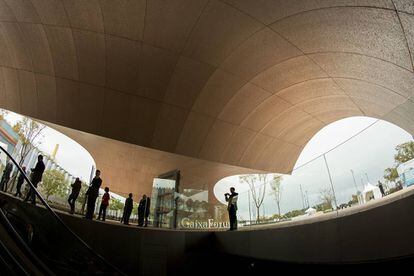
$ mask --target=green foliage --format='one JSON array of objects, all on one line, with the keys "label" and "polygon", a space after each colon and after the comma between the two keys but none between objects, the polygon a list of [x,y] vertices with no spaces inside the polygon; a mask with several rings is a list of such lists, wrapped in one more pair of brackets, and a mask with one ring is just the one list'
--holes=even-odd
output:
[{"label": "green foliage", "polygon": [[283,219],[286,217],[284,215],[274,214],[268,218],[272,220],[276,219],[277,220]]},{"label": "green foliage", "polygon": [[7,115],[7,111],[2,109],[0,109],[0,120],[4,120],[5,115]]},{"label": "green foliage", "polygon": [[270,182],[269,182],[271,190],[272,190],[271,194],[274,196],[278,209],[279,218],[281,215],[280,208],[280,204],[282,197],[282,193],[283,189],[281,185],[282,179],[283,181],[283,176],[279,175],[281,176],[274,175]]},{"label": "green foliage", "polygon": [[138,203],[135,203],[134,201],[133,206],[132,215],[138,215]]},{"label": "green foliage", "polygon": [[396,182],[399,177],[398,170],[397,172],[397,167],[401,164],[406,162],[414,158],[414,142],[412,141],[408,141],[410,142],[403,143],[396,146],[395,149],[398,152],[394,155],[395,163],[396,161],[396,166],[394,167],[388,168],[384,170],[384,179],[385,179],[387,183],[396,183]]},{"label": "green foliage", "polygon": [[261,217],[260,214],[260,208],[263,203],[266,192],[266,187],[268,183],[267,176],[267,174],[249,174],[245,175],[239,176],[239,181],[240,183],[244,183],[249,185],[251,195],[254,203],[256,207],[256,213],[257,217],[256,218],[259,223]]},{"label": "green foliage", "polygon": [[358,203],[358,196],[356,195],[352,195],[352,199],[348,202],[349,207],[350,206]]},{"label": "green foliage", "polygon": [[63,197],[65,196],[69,186],[69,183],[64,179],[65,177],[63,173],[57,170],[48,170],[44,172],[41,185],[40,188],[42,192],[46,197],[47,201],[51,195],[59,196]]},{"label": "green foliage", "polygon": [[83,204],[85,202],[86,198],[86,191],[88,190],[88,186],[87,184],[82,182],[81,187],[81,189],[78,196],[78,202],[82,203]]},{"label": "green foliage", "polygon": [[124,206],[124,205],[121,201],[121,200],[115,198],[111,198],[110,203],[108,208],[111,210],[117,211],[118,210],[122,210]]},{"label": "green foliage", "polygon": [[402,189],[402,186],[397,183],[397,184],[396,186],[391,188],[388,190],[388,194],[391,194],[398,191]]},{"label": "green foliage", "polygon": [[397,153],[394,156],[394,158],[398,165],[406,162],[414,158],[414,142],[412,141],[397,145],[395,149],[396,149]]},{"label": "green foliage", "polygon": [[13,130],[18,134],[20,142],[21,142],[22,146],[19,153],[20,156],[19,165],[23,164],[25,159],[31,150],[36,147],[41,143],[39,139],[43,130],[44,130],[45,126],[27,117],[22,117],[24,118],[19,121],[13,126]]},{"label": "green foliage", "polygon": [[301,210],[293,210],[289,212],[284,214],[284,217],[288,218],[292,218],[298,216],[303,215],[305,214],[305,210],[303,209]]},{"label": "green foliage", "polygon": [[394,168],[389,168],[385,169],[384,174],[384,178],[387,182],[391,182],[395,183],[396,180],[399,176],[397,169],[393,167]]},{"label": "green foliage", "polygon": [[333,191],[329,188],[325,188],[327,189],[321,189],[320,192],[320,197],[322,201],[322,206],[321,204],[322,210],[332,209],[332,201],[334,200],[334,196]]}]

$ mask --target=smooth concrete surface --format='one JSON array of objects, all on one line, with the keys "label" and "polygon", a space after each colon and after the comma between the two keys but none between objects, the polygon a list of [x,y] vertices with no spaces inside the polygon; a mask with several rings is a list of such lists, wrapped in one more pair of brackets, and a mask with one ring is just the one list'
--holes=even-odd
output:
[{"label": "smooth concrete surface", "polygon": [[187,188],[194,189],[207,190],[209,203],[219,203],[214,194],[213,190],[216,183],[223,178],[231,175],[264,172],[246,168],[198,159],[139,146],[63,127],[48,123],[48,125],[71,137],[76,137],[74,140],[84,146],[86,150],[90,152],[97,164],[97,169],[101,169],[102,187],[108,186],[111,191],[123,196],[127,197],[129,193],[133,193],[135,202],[144,194],[151,195],[152,191],[153,180],[160,175],[178,169],[180,170],[180,190]]},{"label": "smooth concrete surface", "polygon": [[414,219],[411,210],[414,205],[414,187],[410,188],[371,202],[365,205],[350,208],[327,214],[320,217],[315,217],[300,221],[295,221],[273,225],[258,227],[244,231],[230,232],[215,232],[219,250],[231,254],[257,259],[275,260],[298,263],[332,263],[336,264],[345,263],[378,262],[396,258],[414,256],[414,237],[412,230]]},{"label": "smooth concrete surface", "polygon": [[129,226],[119,225],[86,220],[78,217],[74,217],[60,214],[66,224],[95,250],[113,264],[130,275],[170,275],[174,272],[183,270],[192,254],[196,254],[205,250],[204,254],[210,254],[213,250],[212,236],[210,232],[197,232],[175,231],[137,228],[136,224]]},{"label": "smooth concrete surface", "polygon": [[[142,146],[203,160],[256,170],[289,173],[304,145],[321,128],[338,119],[359,115],[386,119],[413,133],[414,59],[414,10],[412,0],[343,0],[321,1],[297,0],[293,1],[273,0],[175,0],[171,1],[145,0],[36,0],[24,1],[0,0],[0,107],[62,126]],[[131,185],[129,179],[121,174],[117,177],[123,185]],[[95,159],[99,168],[106,161],[98,153]],[[93,139],[82,144],[88,148],[93,148]],[[108,174],[116,174],[107,166]]]}]

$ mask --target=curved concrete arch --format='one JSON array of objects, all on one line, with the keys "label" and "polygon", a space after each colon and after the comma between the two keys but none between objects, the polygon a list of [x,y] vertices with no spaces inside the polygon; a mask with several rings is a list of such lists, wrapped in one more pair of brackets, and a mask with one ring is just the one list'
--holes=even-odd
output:
[{"label": "curved concrete arch", "polygon": [[[414,79],[412,70],[414,42],[414,11],[406,0],[382,1],[365,0],[357,2],[349,0],[321,1],[226,0],[218,1],[196,0],[162,1],[157,0],[115,1],[42,0],[20,1],[0,0],[0,106],[44,121],[137,145],[187,156],[192,164],[207,163],[232,167],[224,171],[243,170],[273,170],[289,171],[301,147],[318,127],[344,117],[363,113],[377,115],[413,133],[414,117],[412,112]],[[345,96],[331,101],[328,109],[323,98],[316,95],[341,94]],[[280,113],[288,109],[297,112],[294,119],[280,117]],[[262,122],[275,121],[274,131],[262,129]],[[123,182],[134,182],[126,176],[121,176]],[[195,162],[193,158],[204,159],[201,163]]]}]

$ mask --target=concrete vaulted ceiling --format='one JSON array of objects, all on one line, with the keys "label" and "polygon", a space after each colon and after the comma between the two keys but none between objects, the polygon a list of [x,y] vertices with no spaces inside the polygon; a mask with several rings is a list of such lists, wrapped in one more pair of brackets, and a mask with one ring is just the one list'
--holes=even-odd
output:
[{"label": "concrete vaulted ceiling", "polygon": [[414,0],[408,0],[210,0],[134,0],[0,0],[0,107],[55,124],[121,141],[202,160],[255,170],[289,172],[306,142],[325,125],[342,118],[358,115],[372,116],[390,121],[414,134]]}]

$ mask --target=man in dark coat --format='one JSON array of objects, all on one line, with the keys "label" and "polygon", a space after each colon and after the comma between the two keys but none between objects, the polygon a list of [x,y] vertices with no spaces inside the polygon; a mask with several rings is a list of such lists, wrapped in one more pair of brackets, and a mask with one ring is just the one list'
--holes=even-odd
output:
[{"label": "man in dark coat", "polygon": [[82,184],[79,178],[76,178],[75,182],[71,185],[72,189],[70,196],[69,194],[68,202],[70,206],[71,210],[70,211],[71,214],[74,214],[75,208],[75,202],[80,192]]},{"label": "man in dark coat", "polygon": [[145,226],[146,228],[148,223],[148,219],[150,208],[150,198],[149,198],[144,194],[142,198],[139,203],[138,210],[138,226],[144,226],[144,218],[145,220]]},{"label": "man in dark coat", "polygon": [[[36,189],[38,184],[38,183],[42,181],[42,176],[44,172],[45,168],[45,166],[43,162],[43,157],[44,156],[40,155],[38,157],[38,161],[35,167],[30,170],[32,171],[31,178],[31,182]],[[36,194],[33,188],[31,187],[27,195],[26,194],[25,202],[31,199],[32,203],[32,204],[36,204]]]},{"label": "man in dark coat", "polygon": [[125,204],[124,209],[123,216],[122,220],[125,225],[129,225],[129,219],[133,209],[133,198],[132,200],[133,194],[131,193],[129,193],[129,197],[125,200]]},{"label": "man in dark coat", "polygon": [[13,166],[11,162],[8,162],[6,165],[4,170],[3,171],[2,180],[1,178],[0,186],[0,190],[5,191],[7,191],[7,185],[9,181],[11,172],[12,172],[13,168]]},{"label": "man in dark coat", "polygon": [[85,217],[87,219],[93,219],[93,215],[95,210],[95,206],[96,200],[99,194],[99,189],[102,183],[102,179],[100,177],[100,170],[96,170],[96,174],[91,183],[86,193],[87,197],[87,209]]},{"label": "man in dark coat", "polygon": [[22,169],[24,173],[20,173],[20,174],[17,180],[16,191],[15,196],[21,197],[22,196],[21,191],[21,187],[23,184],[25,179],[24,175],[25,177],[26,171],[26,167],[24,166],[23,165]]}]

